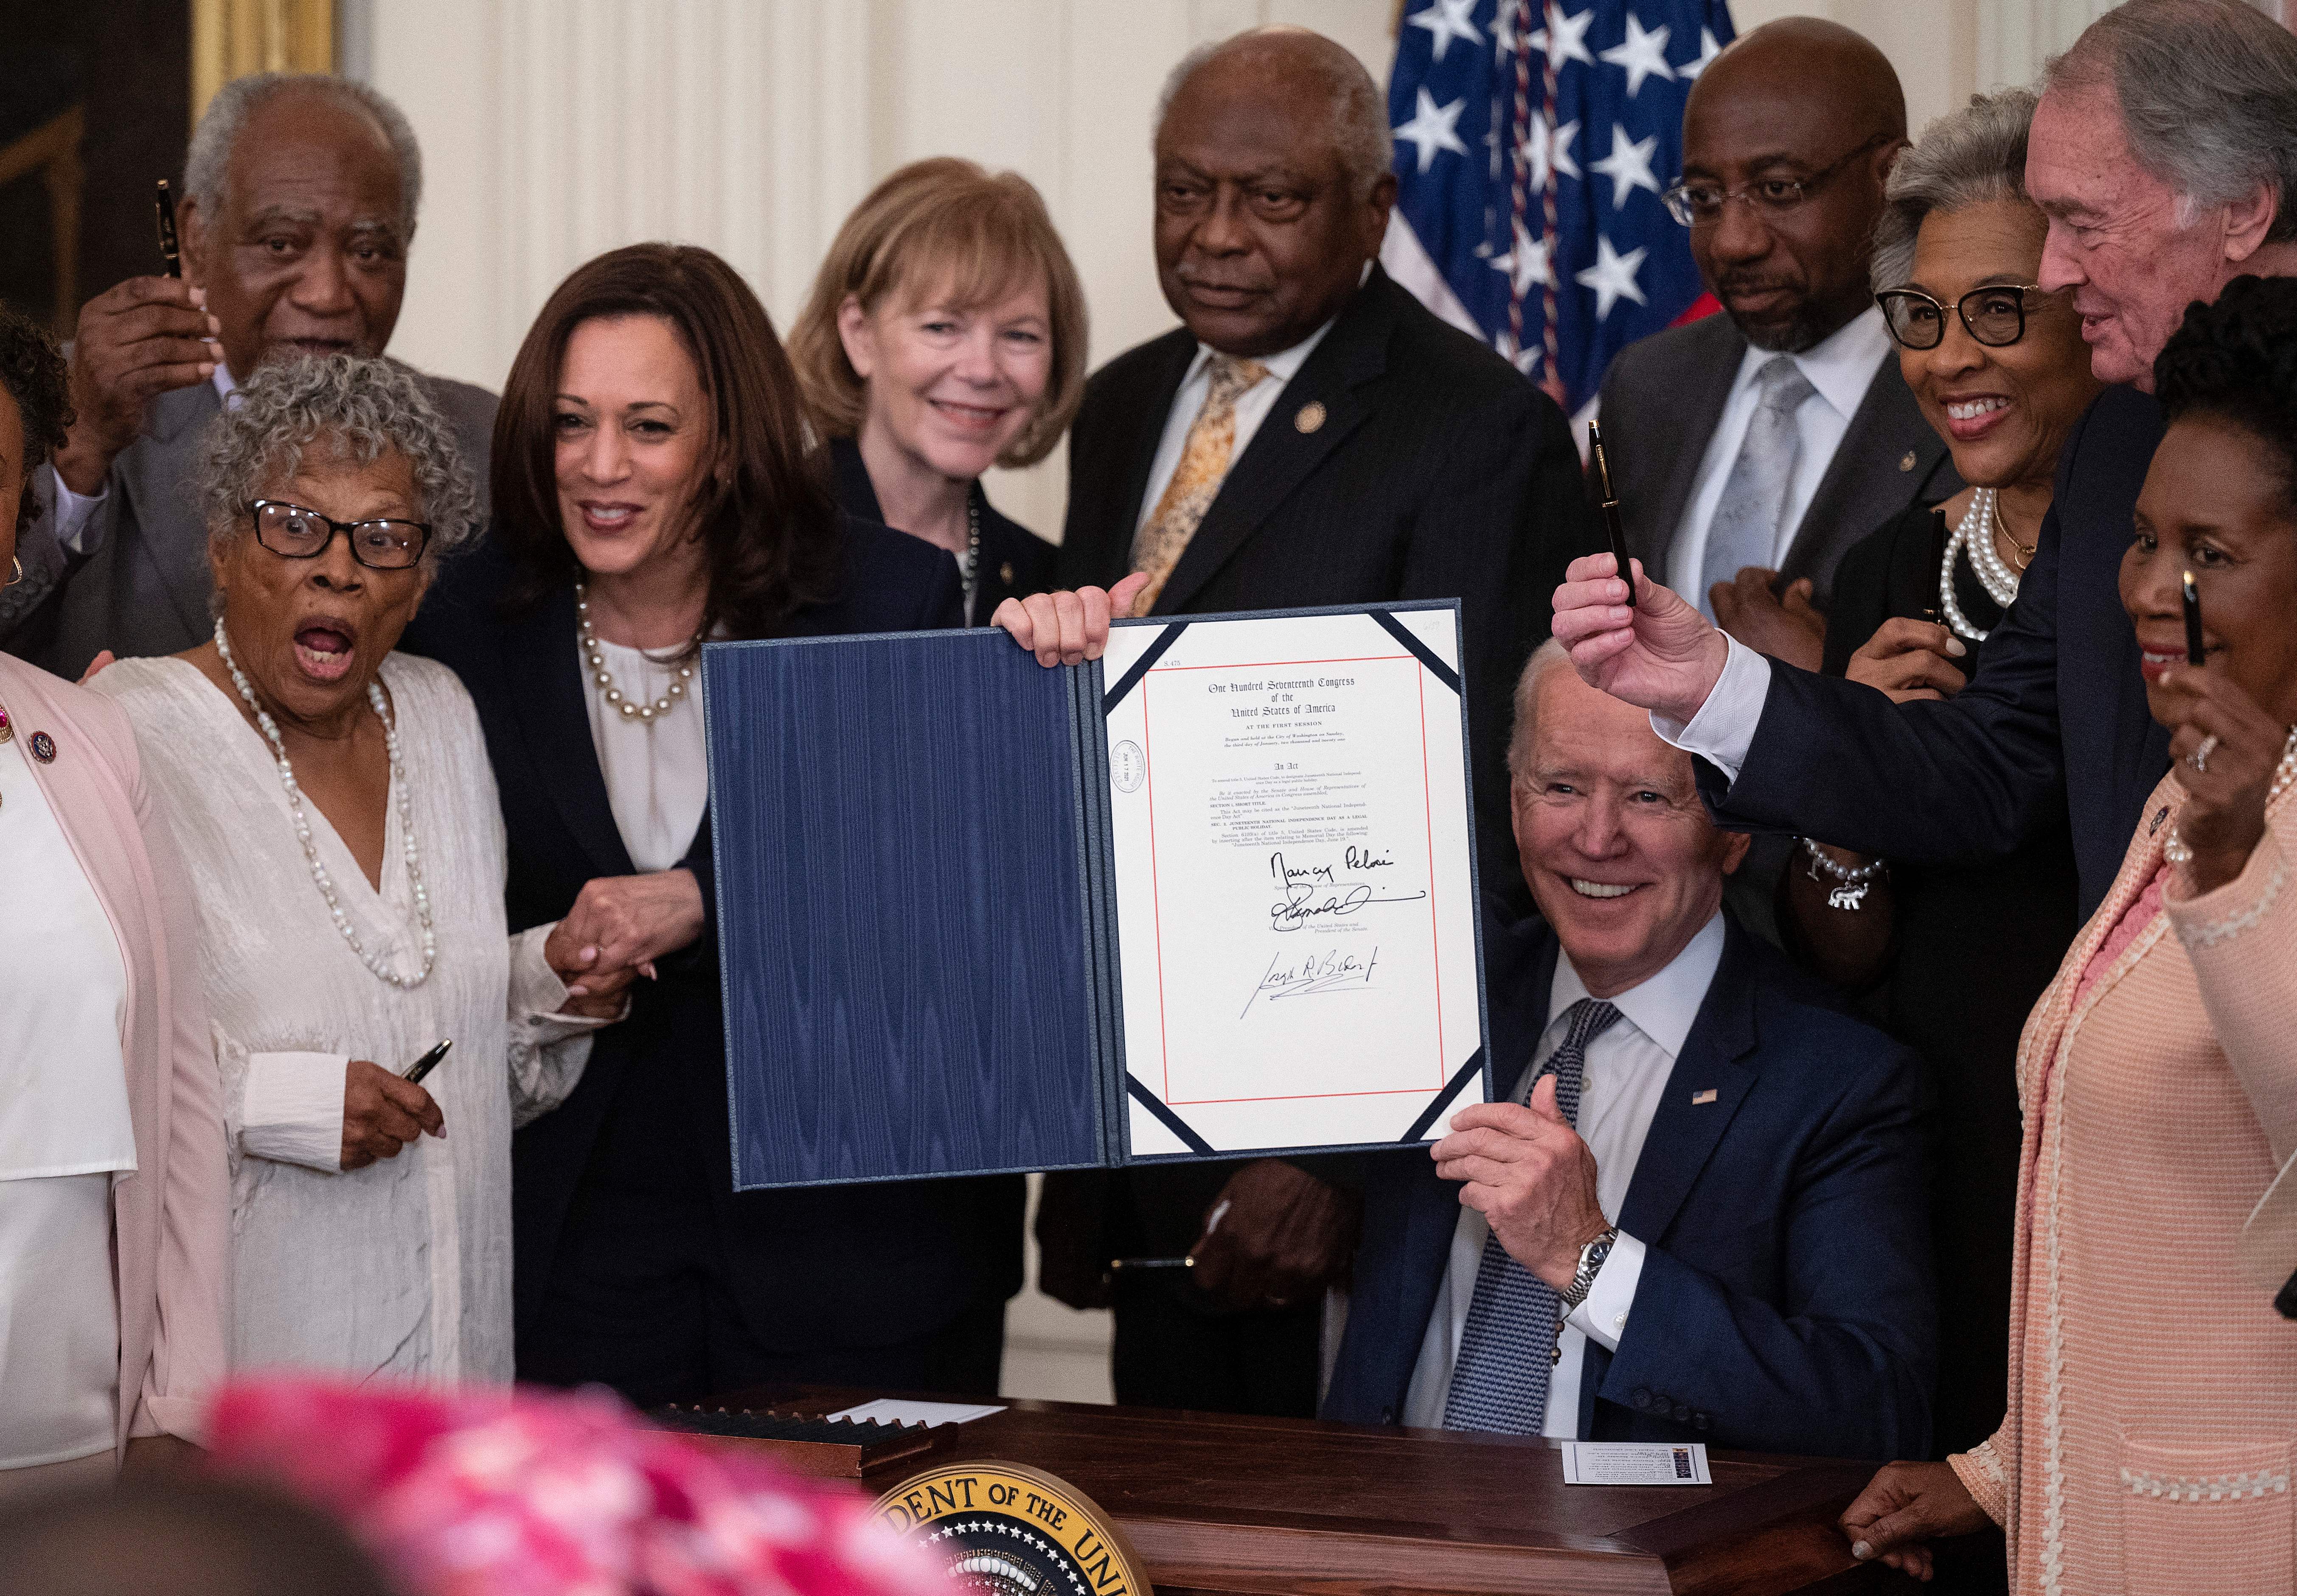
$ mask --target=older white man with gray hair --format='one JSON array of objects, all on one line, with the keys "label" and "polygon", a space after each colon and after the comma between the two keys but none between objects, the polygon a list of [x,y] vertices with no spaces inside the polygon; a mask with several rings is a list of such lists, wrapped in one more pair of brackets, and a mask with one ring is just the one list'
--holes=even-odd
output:
[{"label": "older white man with gray hair", "polygon": [[[1511,871],[1503,764],[1508,686],[1546,626],[1544,597],[1574,552],[1600,546],[1564,419],[1556,406],[1491,350],[1433,317],[1375,263],[1395,189],[1385,101],[1366,70],[1339,44],[1297,28],[1243,34],[1190,54],[1171,76],[1154,131],[1154,249],[1162,291],[1182,325],[1119,356],[1091,378],[1072,434],[1061,586],[1110,585],[1134,570],[1148,573],[1146,608],[1160,615],[1429,597],[1461,599],[1480,851],[1492,868]],[[1136,1172],[1108,1182],[1107,1228],[1074,1225],[1066,1238],[1084,1274],[1072,1298],[1089,1301],[1110,1257],[1194,1252],[1196,1269],[1118,1274],[1115,1377],[1120,1401],[1305,1416],[1313,1407],[1321,1287],[1346,1261],[1346,1204],[1291,1165],[1263,1163]],[[1056,1236],[1083,1210],[1079,1181],[1055,1186],[1040,1233]]]},{"label": "older white man with gray hair", "polygon": [[[2005,855],[2062,813],[2071,821],[2083,917],[2095,910],[2117,874],[2147,797],[2169,769],[2169,733],[2150,718],[2138,646],[2117,591],[2137,496],[2162,431],[2152,364],[2192,302],[2211,302],[2235,276],[2297,274],[2297,36],[2236,0],[2133,0],[2100,18],[2047,70],[2029,134],[2025,187],[2049,219],[2037,290],[2071,298],[2097,376],[2112,383],[2078,423],[2059,462],[2056,491],[2013,605],[1986,642],[1971,682],[1948,701],[1898,703],[1860,686],[1763,659],[1707,624],[1691,604],[1642,574],[1632,610],[1607,555],[1577,562],[1555,595],[1553,629],[1586,680],[1651,712],[1656,730],[1700,757],[1701,787],[1719,821],[1748,830],[1794,832],[1888,859],[1949,864]],[[1942,656],[1963,649],[1943,626],[1902,621],[1906,638]]]},{"label": "older white man with gray hair", "polygon": [[[381,355],[399,318],[423,180],[419,148],[404,115],[379,92],[337,76],[263,73],[229,82],[205,110],[188,147],[180,220],[184,277],[132,277],[87,302],[80,316],[70,367],[75,418],[67,443],[34,485],[41,513],[23,541],[24,580],[0,596],[0,647],[75,678],[103,651],[124,657],[171,654],[196,645],[210,628],[207,528],[188,485],[209,425],[259,365],[281,353]],[[496,396],[471,385],[428,376],[417,378],[484,493]]]},{"label": "older white man with gray hair", "polygon": [[1937,1324],[1926,1211],[1922,1076],[1911,1051],[1838,1008],[1834,997],[1737,921],[1722,900],[1749,840],[1715,827],[1700,808],[1688,756],[1660,741],[1634,708],[1585,686],[1553,643],[1535,653],[1519,689],[1510,761],[1519,868],[1540,911],[1519,924],[1487,913],[1482,936],[1496,1100],[1454,1114],[1437,1143],[1362,1159],[1365,1213],[1347,1319],[1321,1416],[1335,1420],[1611,1441],[1696,1441],[1773,1452],[1868,1456],[1926,1447]]}]

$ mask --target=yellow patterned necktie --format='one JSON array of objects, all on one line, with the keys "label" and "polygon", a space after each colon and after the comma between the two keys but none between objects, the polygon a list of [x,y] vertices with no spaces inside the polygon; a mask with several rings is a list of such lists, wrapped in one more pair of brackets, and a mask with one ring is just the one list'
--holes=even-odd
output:
[{"label": "yellow patterned necktie", "polygon": [[1145,614],[1153,606],[1223,483],[1231,462],[1235,432],[1234,409],[1237,399],[1270,374],[1260,361],[1214,353],[1207,365],[1208,386],[1203,403],[1188,432],[1181,456],[1171,480],[1136,541],[1133,570],[1148,573],[1150,580],[1135,604],[1135,613]]}]

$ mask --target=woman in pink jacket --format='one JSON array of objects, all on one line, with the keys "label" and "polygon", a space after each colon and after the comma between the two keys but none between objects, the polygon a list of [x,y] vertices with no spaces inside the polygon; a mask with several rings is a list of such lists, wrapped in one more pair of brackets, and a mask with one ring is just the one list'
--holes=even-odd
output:
[{"label": "woman in pink jacket", "polygon": [[2135,629],[2148,703],[2175,762],[2147,803],[2119,876],[2026,1024],[2018,1064],[2023,1126],[2006,1420],[1991,1439],[1942,1463],[1896,1463],[1882,1470],[1842,1518],[1854,1551],[1930,1577],[1929,1538],[2003,1525],[2015,1591],[2053,1596],[2164,1596],[2188,1592],[2289,1592],[2297,1575],[2297,1327],[2279,1318],[2235,1258],[2243,1224],[2297,1139],[2297,279],[2240,277],[2211,305],[2193,307],[2155,365],[2166,427],[2140,496],[2119,588]]},{"label": "woman in pink jacket", "polygon": [[[194,1436],[202,1398],[222,1373],[228,1206],[218,1079],[202,997],[191,906],[164,819],[152,810],[126,716],[111,702],[2,654],[0,660],[0,987],[8,996],[0,1028],[0,1497],[111,1474],[123,1459]],[[34,512],[31,477],[62,439],[68,416],[65,368],[47,336],[12,312],[0,315],[0,573],[16,574],[15,543]]]}]

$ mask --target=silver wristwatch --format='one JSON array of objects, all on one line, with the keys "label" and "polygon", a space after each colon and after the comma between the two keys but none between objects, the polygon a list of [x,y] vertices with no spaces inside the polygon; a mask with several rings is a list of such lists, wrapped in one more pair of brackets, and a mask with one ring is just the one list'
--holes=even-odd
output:
[{"label": "silver wristwatch", "polygon": [[1581,1248],[1577,1271],[1570,1284],[1560,1294],[1564,1313],[1576,1310],[1587,1297],[1618,1236],[1618,1227],[1612,1225]]}]

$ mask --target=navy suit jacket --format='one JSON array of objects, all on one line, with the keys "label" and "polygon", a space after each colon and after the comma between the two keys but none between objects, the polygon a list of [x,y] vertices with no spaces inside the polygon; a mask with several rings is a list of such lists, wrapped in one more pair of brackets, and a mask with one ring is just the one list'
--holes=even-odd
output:
[{"label": "navy suit jacket", "polygon": [[[607,1142],[622,1165],[659,1169],[666,1190],[688,1192],[714,1209],[752,1332],[776,1351],[881,1345],[931,1332],[979,1302],[1006,1298],[1020,1286],[1020,1182],[919,1182],[735,1194],[731,1184],[712,830],[706,810],[683,866],[697,876],[707,919],[696,942],[658,965],[661,979],[634,986],[630,1017],[597,1033],[582,1080],[565,1103],[514,1135],[515,1304],[522,1349],[546,1300],[562,1230],[587,1168]],[[614,822],[589,728],[571,583],[523,613],[502,612],[511,562],[490,541],[447,567],[400,646],[449,663],[473,694],[486,736],[508,835],[508,923],[514,931],[562,918],[588,879],[635,873]],[[782,635],[812,636],[919,629],[959,624],[961,590],[952,557],[915,538],[845,517],[844,594],[836,601],[799,612]],[[1003,1213],[976,1213],[976,1197]]]},{"label": "navy suit jacket", "polygon": [[[1835,1008],[1825,991],[1731,918],[1722,960],[1665,1089],[1617,1222],[1648,1249],[1626,1332],[1615,1354],[1588,1341],[1581,1373],[1577,1436],[1595,1440],[1695,1441],[1770,1452],[1884,1459],[1927,1456],[1937,1330],[1918,1059],[1911,1051]],[[1321,1417],[1352,1423],[1398,1423],[1461,1215],[1457,1184],[1439,1179],[1423,1148],[1365,1160],[1363,1219],[1348,1320]],[[1486,924],[1487,988],[1498,1087],[1513,1090],[1544,1025],[1559,950],[1552,931],[1535,918],[1511,928]]]},{"label": "navy suit jacket", "polygon": [[2036,555],[2006,618],[1981,646],[1973,679],[1951,700],[1897,705],[1872,688],[1776,663],[1758,728],[1736,782],[1700,761],[1699,784],[1717,822],[1741,830],[1797,832],[1874,854],[1937,865],[1973,862],[2006,854],[2062,815],[2070,820],[2079,876],[2079,914],[2087,920],[2115,878],[2147,796],[2169,769],[2168,732],[2150,718],[2133,629],[2118,594],[2120,563],[2131,539],[2133,508],[2163,429],[2157,401],[2131,388],[2112,388],[2094,401],[2065,446]]}]

